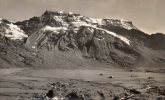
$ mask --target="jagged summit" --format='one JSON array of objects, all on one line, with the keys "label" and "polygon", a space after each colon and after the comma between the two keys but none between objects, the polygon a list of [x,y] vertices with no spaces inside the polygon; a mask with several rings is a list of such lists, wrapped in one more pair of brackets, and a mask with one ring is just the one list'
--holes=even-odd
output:
[{"label": "jagged summit", "polygon": [[[70,12],[66,12],[60,11],[58,12],[46,11],[39,17],[34,17],[28,20],[22,22],[18,22],[15,24],[19,25],[23,23],[28,27],[23,27],[23,29],[28,31],[30,29],[24,29],[27,28],[33,27],[33,28],[41,26],[41,27],[46,25],[58,27],[70,27],[76,24],[78,26],[87,25],[91,25],[104,28],[106,26],[113,26],[123,28],[129,30],[134,29],[138,29],[131,23],[133,22],[128,21],[113,19],[98,19],[90,18],[83,16],[79,15],[81,14],[77,14]],[[38,25],[32,25],[34,24],[40,24]]]},{"label": "jagged summit", "polygon": [[126,21],[122,19],[121,20],[117,19],[106,19],[108,18],[104,19],[100,18],[102,19],[96,19],[83,16],[82,15],[70,12],[58,11],[60,12],[55,11],[57,12],[47,11],[45,11],[41,17],[51,18],[55,16],[59,16],[63,17],[61,16],[65,17],[69,17],[74,20],[75,20],[77,16],[77,19],[81,18],[80,19],[80,20],[88,23],[96,24],[101,25],[108,24],[124,28],[129,30],[132,29],[137,29],[132,23],[131,21]]},{"label": "jagged summit", "polygon": [[68,16],[69,15],[80,16],[80,14],[75,13],[71,12],[59,11],[50,11],[46,10],[41,16],[45,16],[49,15],[50,17],[50,15],[59,16]]}]

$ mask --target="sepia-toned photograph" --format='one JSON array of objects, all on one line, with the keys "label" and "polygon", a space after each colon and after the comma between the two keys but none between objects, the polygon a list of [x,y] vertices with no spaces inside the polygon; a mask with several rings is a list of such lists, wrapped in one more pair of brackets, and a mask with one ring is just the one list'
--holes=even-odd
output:
[{"label": "sepia-toned photograph", "polygon": [[0,100],[165,100],[165,0],[0,0]]}]

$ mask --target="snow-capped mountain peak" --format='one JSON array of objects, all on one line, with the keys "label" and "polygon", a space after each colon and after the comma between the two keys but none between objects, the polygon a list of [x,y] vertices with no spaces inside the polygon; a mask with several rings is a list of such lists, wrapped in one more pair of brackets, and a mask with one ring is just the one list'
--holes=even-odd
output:
[{"label": "snow-capped mountain peak", "polygon": [[[114,32],[112,32],[103,28],[102,26],[104,26],[108,24],[113,24],[111,25],[122,27],[129,30],[134,28],[136,27],[132,27],[130,23],[126,23],[128,22],[123,20],[117,20],[110,19],[108,20],[99,18],[101,19],[99,19],[89,18],[84,16],[78,15],[80,14],[75,14],[71,12],[67,13],[62,11],[58,12],[51,12],[47,11],[42,15],[42,19],[47,20],[51,20],[49,25],[46,25],[43,30],[47,30],[57,33],[61,33],[58,31],[65,30],[65,31],[71,28],[73,28],[73,31],[76,32],[80,29],[81,26],[85,26],[90,27],[103,31],[108,34],[113,35],[115,37],[120,39],[124,42],[129,45],[130,43],[130,42],[126,37],[119,35]],[[53,23],[53,27],[52,25]]]},{"label": "snow-capped mountain peak", "polygon": [[[91,27],[98,30],[104,31],[104,32],[113,36],[120,39],[121,40],[127,44],[130,45],[130,40],[125,37],[115,33],[116,32],[113,32],[104,28],[106,26],[111,25],[116,27],[120,27],[125,29],[128,30],[135,29],[135,27],[130,22],[122,20],[106,19],[99,18],[101,19],[90,18],[83,16],[82,15],[70,12],[62,12],[64,11],[56,12],[47,11],[40,17],[35,17],[31,19],[28,21],[23,22],[27,27],[24,28],[27,29],[28,32],[27,33],[33,32],[33,29],[35,32],[37,28],[38,30],[38,26],[45,27],[42,30],[46,31],[47,30],[51,31],[57,34],[57,33],[59,34],[61,30],[68,31],[71,29],[72,30],[76,33],[78,32],[78,31],[82,26]],[[19,25],[18,22],[17,24]]]},{"label": "snow-capped mountain peak", "polygon": [[[44,64],[51,64],[45,66],[50,66],[59,65],[53,61],[57,60],[58,53],[60,58],[63,54],[66,58],[65,54],[69,53],[69,57],[71,56],[76,59],[80,58],[84,60],[87,58],[91,58],[95,60],[111,63],[113,65],[119,65],[124,67],[135,66],[138,64],[143,65],[143,63],[139,63],[139,60],[148,59],[146,65],[150,67],[150,62],[154,67],[158,64],[163,65],[164,60],[165,59],[159,56],[156,60],[155,58],[155,54],[152,58],[152,55],[156,53],[151,54],[149,53],[154,51],[150,49],[160,50],[161,51],[165,50],[165,46],[163,45],[164,41],[165,35],[161,34],[150,35],[146,34],[138,29],[129,21],[114,19],[98,18],[100,19],[91,18],[74,13],[61,11],[59,12],[53,12],[47,11],[39,17],[34,17],[28,20],[20,22],[13,23],[4,19],[0,19],[0,41],[7,46],[12,46],[12,44],[18,46],[18,47],[23,45],[25,48],[31,52],[28,53],[34,55],[32,56],[37,56],[37,60],[40,53],[42,56],[42,61],[47,62]],[[26,62],[26,55],[25,57],[25,61],[21,61],[30,65],[35,62],[30,63],[32,58],[28,60],[30,62]],[[24,40],[22,41],[14,41],[16,40]],[[66,52],[64,54],[61,52]],[[155,62],[155,64],[152,63]]]}]

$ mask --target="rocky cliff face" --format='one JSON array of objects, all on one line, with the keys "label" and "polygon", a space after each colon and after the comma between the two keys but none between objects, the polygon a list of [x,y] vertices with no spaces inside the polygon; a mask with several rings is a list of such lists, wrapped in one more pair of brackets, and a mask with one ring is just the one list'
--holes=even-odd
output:
[{"label": "rocky cliff face", "polygon": [[[165,43],[165,35],[160,33],[152,35],[148,35],[141,31],[132,24],[132,22],[122,20],[112,19],[96,19],[90,18],[69,12],[70,13],[62,12],[53,12],[47,11],[39,17],[34,17],[28,20],[23,21],[14,23],[6,20],[1,20],[0,27],[1,31],[1,43],[1,47],[7,47],[11,48],[12,46],[8,44],[14,45],[16,51],[20,49],[23,51],[11,53],[20,55],[20,53],[25,52],[25,57],[30,58],[32,63],[28,63],[32,66],[38,66],[38,64],[46,64],[42,66],[50,66],[55,67],[58,65],[63,64],[63,61],[69,60],[70,61],[77,64],[85,61],[97,61],[103,63],[107,63],[111,66],[115,66],[136,68],[146,66],[161,67],[165,66],[165,47],[163,43]],[[3,57],[1,52],[1,54],[1,60]],[[33,55],[29,57],[27,55]]]}]

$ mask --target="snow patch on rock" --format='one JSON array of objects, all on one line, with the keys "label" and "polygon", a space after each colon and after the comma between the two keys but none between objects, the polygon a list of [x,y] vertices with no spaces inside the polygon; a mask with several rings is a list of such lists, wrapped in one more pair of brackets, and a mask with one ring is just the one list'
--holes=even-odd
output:
[{"label": "snow patch on rock", "polygon": [[62,14],[65,12],[61,11],[58,13]]},{"label": "snow patch on rock", "polygon": [[55,20],[60,23],[63,25],[61,26],[67,27],[68,25],[64,20],[62,17],[64,16],[54,16],[54,20]]},{"label": "snow patch on rock", "polygon": [[128,24],[128,22],[122,19],[120,20],[121,22],[121,24],[123,28],[130,30],[134,28],[136,28],[129,25],[131,24]]},{"label": "snow patch on rock", "polygon": [[75,26],[73,27],[77,27],[90,25],[85,22],[81,21],[76,21],[74,22],[71,23]]},{"label": "snow patch on rock", "polygon": [[58,34],[61,32],[59,31],[64,31],[68,29],[65,27],[56,27],[46,26],[41,30],[46,31],[50,31],[54,32]]},{"label": "snow patch on rock", "polygon": [[6,29],[6,32],[5,36],[10,38],[14,40],[18,40],[16,39],[20,40],[24,38],[25,38],[29,37],[24,33],[24,31],[20,29],[16,24],[15,26],[12,22],[11,24],[7,24],[9,28]]},{"label": "snow patch on rock", "polygon": [[73,12],[69,12],[69,15],[73,15]]},{"label": "snow patch on rock", "polygon": [[103,25],[103,19],[97,19],[89,18],[91,22],[91,23],[101,25]]},{"label": "snow patch on rock", "polygon": [[34,49],[37,47],[33,46],[31,47]]}]

